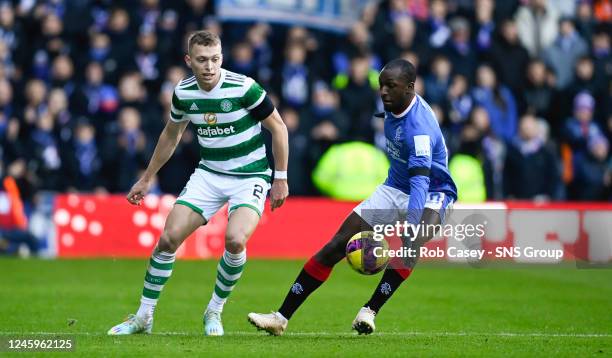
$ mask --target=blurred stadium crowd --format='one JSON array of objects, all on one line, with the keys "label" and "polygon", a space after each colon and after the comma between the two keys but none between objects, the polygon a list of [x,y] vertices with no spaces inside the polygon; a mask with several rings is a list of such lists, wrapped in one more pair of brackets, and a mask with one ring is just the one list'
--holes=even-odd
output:
[{"label": "blurred stadium crowd", "polygon": [[[610,47],[612,5],[609,0],[578,1],[572,0],[398,0],[366,2],[361,19],[344,35],[306,28],[257,23],[221,23],[215,16],[214,2],[203,0],[169,1],[160,0],[124,1],[96,0],[0,1],[0,176],[13,176],[25,201],[31,201],[37,191],[126,192],[145,166],[167,118],[174,84],[189,73],[183,62],[186,34],[205,27],[222,35],[225,68],[254,77],[271,93],[290,131],[290,187],[293,195],[317,195],[309,176],[324,151],[335,143],[360,140],[385,148],[381,120],[372,116],[382,109],[378,96],[377,74],[386,61],[400,56],[409,60],[418,67],[417,92],[428,100],[438,117],[452,157],[473,158],[480,164],[466,178],[481,177],[487,199],[610,200],[612,164],[608,148],[612,135],[612,55]],[[171,161],[160,172],[155,192],[179,193],[199,158],[195,134],[187,131]]]}]

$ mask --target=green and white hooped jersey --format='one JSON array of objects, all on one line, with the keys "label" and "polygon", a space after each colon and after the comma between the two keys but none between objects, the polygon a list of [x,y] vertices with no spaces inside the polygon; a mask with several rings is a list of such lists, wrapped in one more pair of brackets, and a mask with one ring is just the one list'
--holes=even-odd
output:
[{"label": "green and white hooped jersey", "polygon": [[266,92],[262,87],[251,78],[246,76],[221,69],[220,79],[216,86],[209,92],[200,89],[194,76],[182,80],[175,88],[172,99],[170,118],[173,122],[191,121],[198,139],[201,159],[198,167],[214,173],[236,176],[253,177],[261,177],[270,183],[271,177],[271,170],[268,164],[264,142],[261,133],[261,123],[250,115],[249,111],[259,105],[264,99]]}]

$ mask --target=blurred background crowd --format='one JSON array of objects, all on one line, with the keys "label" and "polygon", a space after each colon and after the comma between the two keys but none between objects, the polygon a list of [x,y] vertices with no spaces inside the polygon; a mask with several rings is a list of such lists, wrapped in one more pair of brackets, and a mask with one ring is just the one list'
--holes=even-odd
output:
[{"label": "blurred background crowd", "polygon": [[[290,133],[290,188],[292,195],[319,195],[311,182],[311,173],[324,152],[334,144],[360,140],[384,148],[381,120],[373,115],[383,109],[378,96],[377,74],[386,61],[402,56],[418,67],[416,91],[430,103],[439,120],[451,157],[451,167],[469,199],[471,193],[482,192],[481,199],[610,200],[612,164],[610,154],[612,135],[612,66],[611,39],[612,3],[607,0],[398,0],[365,2],[360,18],[345,35],[297,26],[218,21],[213,1],[199,0],[173,1],[156,0],[128,1],[94,0],[0,1],[0,177],[14,177],[26,205],[38,191],[73,192],[127,192],[146,165],[169,114],[169,105],[174,85],[189,74],[183,60],[186,36],[193,30],[210,29],[222,36],[225,68],[251,76],[265,87],[276,103]],[[160,171],[154,192],[178,194],[198,161],[197,137],[187,130],[172,160]]]}]

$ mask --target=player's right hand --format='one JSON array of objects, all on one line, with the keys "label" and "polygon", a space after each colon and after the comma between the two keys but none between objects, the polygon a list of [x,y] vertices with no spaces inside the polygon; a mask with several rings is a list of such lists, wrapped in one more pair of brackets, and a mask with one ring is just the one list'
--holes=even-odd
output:
[{"label": "player's right hand", "polygon": [[142,178],[136,182],[132,187],[126,197],[128,201],[133,205],[140,205],[142,200],[148,191],[151,184],[150,180],[146,180],[145,178]]}]

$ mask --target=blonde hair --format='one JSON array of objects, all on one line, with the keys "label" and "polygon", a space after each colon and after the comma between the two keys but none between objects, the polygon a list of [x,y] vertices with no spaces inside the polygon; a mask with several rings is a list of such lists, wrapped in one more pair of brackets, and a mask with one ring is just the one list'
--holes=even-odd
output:
[{"label": "blonde hair", "polygon": [[188,42],[188,51],[190,51],[194,45],[200,45],[208,47],[209,46],[214,46],[221,43],[220,38],[215,34],[207,30],[203,30],[192,33],[189,37]]}]

